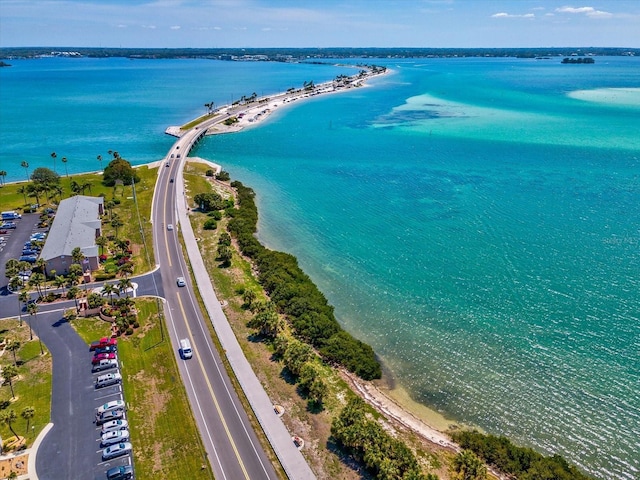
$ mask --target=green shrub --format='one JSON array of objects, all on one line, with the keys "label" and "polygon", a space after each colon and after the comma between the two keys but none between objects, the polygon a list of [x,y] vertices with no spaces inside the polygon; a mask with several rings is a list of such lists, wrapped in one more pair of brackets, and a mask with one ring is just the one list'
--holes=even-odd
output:
[{"label": "green shrub", "polygon": [[215,230],[217,227],[217,223],[216,219],[212,218],[208,218],[204,223],[204,224],[203,228],[206,230]]},{"label": "green shrub", "polygon": [[117,267],[112,271],[99,272],[94,274],[94,280],[96,281],[100,281],[109,280],[115,278],[117,270]]},{"label": "green shrub", "polygon": [[218,221],[222,219],[223,216],[221,211],[217,210],[213,210],[215,211],[208,212],[207,215],[207,216],[212,218]]},{"label": "green shrub", "polygon": [[207,169],[205,175],[208,177],[213,177],[215,174],[214,170],[212,169]]}]

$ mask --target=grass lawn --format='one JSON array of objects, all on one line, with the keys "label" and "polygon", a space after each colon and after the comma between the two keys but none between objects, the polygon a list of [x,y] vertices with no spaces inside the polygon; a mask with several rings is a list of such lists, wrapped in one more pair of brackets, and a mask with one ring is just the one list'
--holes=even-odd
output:
[{"label": "grass lawn", "polygon": [[[6,381],[0,390],[0,414],[13,410],[17,416],[12,425],[17,434],[26,437],[26,443],[29,447],[40,432],[50,422],[50,410],[52,382],[52,359],[43,343],[44,355],[40,354],[40,344],[34,332],[33,340],[29,340],[29,329],[27,318],[23,318],[23,322],[21,327],[18,319],[3,320],[0,335],[5,340],[19,341],[22,345],[16,354],[19,376],[13,380],[13,389],[16,397],[12,399],[10,386]],[[0,352],[0,363],[2,367],[14,364],[13,352],[2,348]],[[29,428],[27,432],[27,421],[20,415],[25,407],[31,407],[35,408],[35,414],[29,423]],[[7,442],[13,435],[6,424],[1,424],[0,434],[7,449]]]},{"label": "grass lawn", "polygon": [[[139,312],[140,328],[130,337],[123,336],[118,339],[119,358],[122,364],[123,386],[125,400],[130,407],[127,416],[132,426],[131,433],[137,479],[212,479],[213,475],[209,467],[177,368],[173,351],[166,333],[163,342],[158,319],[157,302],[153,299],[136,299],[136,306]],[[109,334],[109,324],[92,319],[76,319],[71,322],[83,339],[88,342]]]},{"label": "grass lawn", "polygon": [[[133,189],[130,185],[126,186],[107,187],[102,184],[102,175],[95,173],[83,174],[60,178],[60,186],[62,190],[62,198],[69,198],[71,194],[71,181],[87,186],[84,193],[90,196],[105,196],[105,205],[110,201],[120,202],[112,209],[124,224],[116,230],[111,224],[109,212],[102,220],[103,237],[113,236],[122,239],[129,239],[134,253],[132,260],[135,265],[134,275],[146,272],[154,268],[155,264],[154,254],[152,246],[152,226],[150,222],[151,207],[158,169],[142,166],[135,169],[142,180],[134,186],[138,205],[137,211],[134,200]],[[0,209],[4,211],[11,210],[21,211],[37,201],[34,197],[26,197],[18,191],[28,183],[26,182],[8,184],[0,187]],[[40,197],[41,206],[40,211],[51,205],[45,205],[46,199]]]}]

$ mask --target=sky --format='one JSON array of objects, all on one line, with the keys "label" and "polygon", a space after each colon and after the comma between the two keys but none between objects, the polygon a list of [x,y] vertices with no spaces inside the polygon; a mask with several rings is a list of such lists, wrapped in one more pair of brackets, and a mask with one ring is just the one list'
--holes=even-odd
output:
[{"label": "sky", "polygon": [[640,0],[580,0],[576,3],[559,0],[180,0],[0,0],[0,47],[33,46],[86,47],[164,47],[168,48],[277,47],[551,47],[580,46],[640,48]]}]

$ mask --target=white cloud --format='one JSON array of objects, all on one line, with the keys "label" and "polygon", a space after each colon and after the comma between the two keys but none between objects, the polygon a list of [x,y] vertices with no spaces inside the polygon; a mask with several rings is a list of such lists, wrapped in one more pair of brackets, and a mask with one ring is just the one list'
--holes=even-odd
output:
[{"label": "white cloud", "polygon": [[555,12],[563,13],[580,14],[584,14],[589,17],[598,18],[607,18],[612,16],[613,14],[605,11],[597,10],[593,7],[586,6],[584,7],[574,7],[564,6],[566,7],[557,8]]},{"label": "white cloud", "polygon": [[500,12],[495,14],[491,15],[492,18],[535,18],[535,14],[531,13],[523,14],[509,14],[505,12]]},{"label": "white cloud", "polygon": [[178,30],[182,27],[181,26],[175,25],[170,27],[168,27],[172,30]]},{"label": "white cloud", "polygon": [[142,28],[149,29],[156,29],[156,26],[154,25],[142,25]]}]

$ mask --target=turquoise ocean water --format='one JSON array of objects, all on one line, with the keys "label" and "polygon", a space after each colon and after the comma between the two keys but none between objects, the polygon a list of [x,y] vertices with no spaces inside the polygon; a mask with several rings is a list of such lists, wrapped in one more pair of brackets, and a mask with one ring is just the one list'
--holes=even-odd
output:
[{"label": "turquoise ocean water", "polygon": [[[293,253],[335,306],[342,325],[374,347],[396,379],[417,400],[457,420],[473,424],[549,454],[559,452],[598,478],[635,479],[640,471],[640,117],[640,58],[598,58],[593,66],[561,65],[555,60],[477,59],[429,59],[385,61],[393,72],[356,91],[316,98],[275,112],[264,125],[236,134],[207,138],[193,154],[216,162],[257,191],[260,213],[260,239],[271,247]],[[113,148],[136,163],[159,159],[173,141],[161,135],[167,125],[179,124],[205,111],[200,105],[211,100],[222,103],[254,91],[267,94],[308,80],[323,81],[345,70],[328,66],[176,61],[80,60],[47,59],[29,62],[11,72],[0,71],[0,167],[18,180],[26,172],[14,163],[30,152],[30,164],[50,164],[49,153],[84,159],[76,171],[98,168],[95,156]],[[20,109],[7,102],[16,90],[32,97],[20,99]],[[17,72],[24,76],[17,86],[6,80]],[[77,88],[87,88],[86,97],[75,98]]]}]

